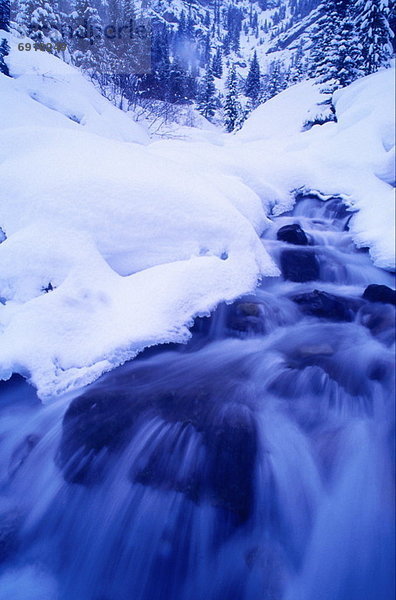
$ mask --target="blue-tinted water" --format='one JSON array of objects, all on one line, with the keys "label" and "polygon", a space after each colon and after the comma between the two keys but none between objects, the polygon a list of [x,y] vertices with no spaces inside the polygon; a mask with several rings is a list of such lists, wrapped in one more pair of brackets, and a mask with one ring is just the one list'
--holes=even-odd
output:
[{"label": "blue-tinted water", "polygon": [[[16,377],[0,388],[0,600],[391,600],[394,590],[393,401],[394,305],[364,301],[361,296],[368,283],[395,286],[391,275],[373,267],[367,252],[355,248],[346,227],[350,215],[338,204],[307,199],[299,203],[293,213],[276,219],[263,242],[289,278],[265,279],[256,294],[219,308],[211,319],[198,319],[190,345],[153,350],[107,375],[87,389],[43,407],[28,384]],[[310,245],[296,245],[276,240],[279,227],[298,223],[306,233]],[[307,265],[315,280],[300,275]]]}]

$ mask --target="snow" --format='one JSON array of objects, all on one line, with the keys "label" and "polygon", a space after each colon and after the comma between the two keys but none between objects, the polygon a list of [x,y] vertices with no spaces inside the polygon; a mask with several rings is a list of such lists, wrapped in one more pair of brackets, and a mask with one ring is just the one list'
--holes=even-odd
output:
[{"label": "snow", "polygon": [[253,290],[261,276],[276,276],[279,272],[265,251],[259,237],[269,223],[268,217],[292,207],[296,190],[315,190],[323,197],[339,194],[356,211],[350,224],[356,244],[369,247],[374,263],[389,270],[394,266],[392,162],[393,140],[393,69],[377,73],[335,93],[334,102],[338,120],[303,132],[301,125],[323,99],[310,81],[293,86],[257,109],[239,133],[230,136],[212,130],[180,129],[182,138],[150,142],[144,128],[109,103],[76,70],[44,52],[22,53],[11,51],[10,69],[14,79],[0,76],[0,105],[7,119],[0,124],[0,227],[7,237],[0,244],[0,376],[7,379],[15,371],[29,378],[44,401],[88,383],[154,344],[187,341],[194,316],[209,314],[220,301],[230,301]]},{"label": "snow", "polygon": [[394,187],[395,110],[394,99],[394,67],[359,80],[346,88],[335,93],[333,100],[338,121],[315,126],[309,131],[298,131],[293,124],[293,112],[301,125],[305,101],[307,114],[312,113],[312,104],[318,89],[307,81],[290,88],[256,110],[236,138],[245,143],[240,168],[257,180],[256,190],[261,181],[265,181],[274,191],[271,201],[276,213],[285,208],[284,199],[291,191],[300,189],[317,190],[326,196],[333,195],[342,195],[350,207],[357,211],[349,224],[357,246],[369,247],[372,259],[377,266],[393,271],[395,264],[394,224],[395,220]]},{"label": "snow", "polygon": [[[196,315],[208,314],[221,300],[229,301],[255,288],[258,278],[264,275],[278,275],[278,270],[265,251],[259,237],[267,222],[259,198],[239,181],[216,171],[205,173],[177,162],[170,155],[161,157],[148,146],[109,138],[112,115],[110,109],[101,111],[106,128],[76,125],[64,116],[66,99],[57,73],[50,97],[43,92],[41,69],[52,80],[51,64],[56,58],[36,54],[36,76],[24,80],[1,77],[2,99],[21,108],[9,123],[3,123],[0,147],[0,203],[1,227],[7,238],[0,244],[0,295],[6,303],[0,306],[0,377],[7,378],[15,371],[28,376],[43,400],[91,382],[104,372],[133,357],[140,351],[153,344],[186,341],[189,336],[188,326]],[[67,102],[74,111],[83,105],[81,82],[76,75],[77,95],[72,78],[64,85],[73,88]],[[88,114],[96,97],[93,92],[85,100]],[[32,92],[40,98],[40,104],[31,100]],[[119,119],[129,117],[115,110]]]},{"label": "snow", "polygon": [[[83,128],[88,131],[105,137],[144,144],[148,144],[149,138],[147,132],[143,126],[134,122],[128,115],[120,111],[101,95],[89,81],[77,70],[45,51],[18,51],[18,44],[34,43],[27,38],[17,38],[4,32],[4,37],[8,38],[11,48],[8,64],[11,76],[15,79],[12,91],[8,89],[9,102],[17,102],[10,115],[16,126],[22,122],[26,101],[26,96],[14,92],[26,92],[24,93],[39,105],[31,109],[37,117],[42,116],[41,125],[47,119],[50,126],[72,127],[77,130]],[[60,119],[48,118],[48,108],[59,114]],[[23,97],[22,115],[19,105]],[[40,113],[40,105],[46,109]]]}]

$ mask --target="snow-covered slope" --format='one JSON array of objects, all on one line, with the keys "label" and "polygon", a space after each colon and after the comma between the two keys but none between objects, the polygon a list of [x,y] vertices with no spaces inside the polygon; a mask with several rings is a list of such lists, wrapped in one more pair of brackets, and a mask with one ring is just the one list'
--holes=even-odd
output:
[{"label": "snow-covered slope", "polygon": [[[26,125],[31,114],[33,124],[53,126],[78,130],[82,128],[86,131],[110,138],[130,142],[145,144],[150,140],[144,126],[134,122],[130,115],[123,113],[101,95],[88,80],[86,80],[80,71],[57,59],[48,52],[38,51],[18,51],[18,45],[30,40],[16,37],[2,31],[2,36],[8,38],[12,50],[7,60],[11,76],[15,79],[12,84],[2,77],[1,95],[12,109],[8,111],[7,125],[15,124],[15,126]],[[49,116],[48,108],[56,113]]]}]

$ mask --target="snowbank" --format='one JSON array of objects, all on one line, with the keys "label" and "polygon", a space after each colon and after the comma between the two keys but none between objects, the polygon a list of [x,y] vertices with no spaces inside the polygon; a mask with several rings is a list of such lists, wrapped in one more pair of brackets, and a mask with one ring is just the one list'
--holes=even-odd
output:
[{"label": "snowbank", "polygon": [[[35,56],[35,75],[31,77],[25,62],[26,72],[15,80],[1,76],[3,112],[8,111],[9,102],[19,108],[9,121],[1,125],[0,158],[0,225],[6,236],[0,247],[0,376],[6,378],[16,371],[29,377],[43,399],[92,382],[102,373],[132,357],[148,346],[164,342],[185,342],[189,335],[188,327],[196,315],[208,314],[221,300],[230,301],[254,288],[260,275],[277,275],[277,269],[263,248],[258,235],[265,228],[266,220],[259,198],[239,181],[217,172],[200,174],[194,165],[183,166],[168,156],[161,157],[148,146],[111,139],[113,113],[109,108],[98,114],[95,127],[89,114],[96,99],[95,89],[85,94],[78,74],[60,85],[59,72],[53,78],[50,69],[55,58],[41,54]],[[65,117],[66,107],[75,113],[80,107],[86,116],[84,127]],[[118,120],[129,118],[115,109],[114,129],[117,133]],[[41,71],[54,83],[48,90],[42,83]],[[66,98],[65,87],[71,91]],[[97,124],[103,118],[103,128]]]},{"label": "snowbank", "polygon": [[297,84],[256,110],[240,133],[230,136],[210,131],[183,140],[168,140],[147,144],[147,133],[128,116],[114,108],[75,70],[46,53],[20,53],[12,51],[10,65],[14,78],[0,77],[0,109],[8,118],[0,124],[0,231],[1,235],[0,252],[0,379],[16,371],[29,377],[44,399],[91,382],[107,370],[131,358],[146,347],[160,343],[186,341],[194,316],[207,314],[221,301],[230,301],[253,290],[260,276],[279,274],[258,238],[268,223],[267,214],[279,214],[293,205],[297,189],[316,190],[326,196],[341,195],[356,211],[350,224],[356,243],[369,247],[375,264],[390,270],[394,266],[393,220],[393,70],[379,72],[336,93],[334,100],[338,120],[301,132],[302,124],[319,99],[318,90],[310,83]]},{"label": "snowbank", "polygon": [[[259,193],[262,186],[270,186],[271,193],[266,197],[276,214],[288,207],[285,200],[295,189],[317,190],[323,195],[342,195],[350,207],[357,211],[350,223],[351,230],[357,245],[370,248],[371,257],[376,265],[383,268],[393,270],[395,266],[395,244],[394,233],[395,211],[394,195],[395,175],[395,69],[391,68],[359,80],[348,87],[336,92],[333,99],[338,122],[329,122],[323,125],[316,125],[308,131],[302,132],[301,127],[306,117],[312,110],[312,101],[317,102],[317,88],[307,81],[290,88],[257,109],[234,139],[232,151],[240,175]],[[243,142],[243,154],[237,149]]]}]

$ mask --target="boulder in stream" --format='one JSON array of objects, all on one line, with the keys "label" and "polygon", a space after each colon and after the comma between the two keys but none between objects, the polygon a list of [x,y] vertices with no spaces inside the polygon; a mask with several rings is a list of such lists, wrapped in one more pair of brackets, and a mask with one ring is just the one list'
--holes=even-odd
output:
[{"label": "boulder in stream", "polygon": [[299,224],[292,224],[281,227],[277,233],[277,240],[282,241],[292,244],[305,246],[309,244],[308,238],[306,234]]},{"label": "boulder in stream", "polygon": [[280,261],[282,273],[285,279],[296,282],[305,282],[319,279],[320,271],[319,261],[313,251],[305,250],[304,251],[291,249],[284,249],[281,254]]},{"label": "boulder in stream", "polygon": [[389,304],[396,305],[396,291],[392,289],[385,285],[370,284],[366,289],[363,294],[364,299],[374,303],[384,303]]},{"label": "boulder in stream", "polygon": [[305,293],[292,297],[293,301],[300,306],[301,310],[306,314],[335,321],[352,321],[360,304],[359,302],[342,296],[338,296],[316,289],[311,292]]}]

